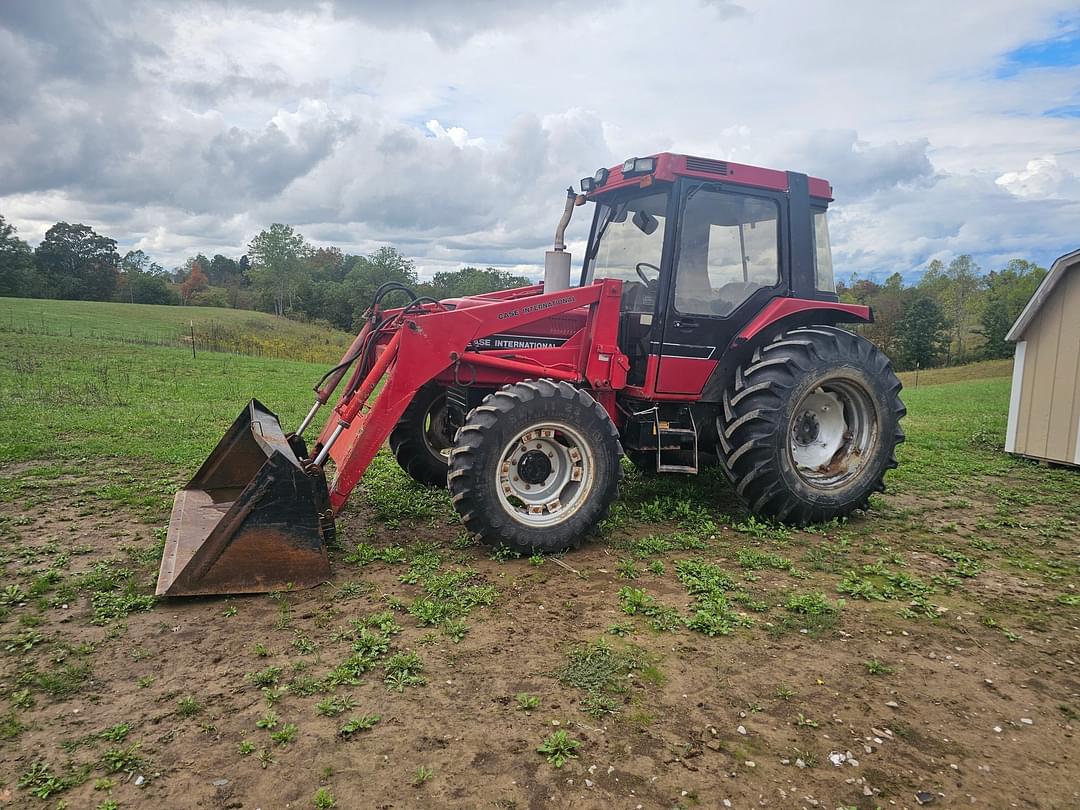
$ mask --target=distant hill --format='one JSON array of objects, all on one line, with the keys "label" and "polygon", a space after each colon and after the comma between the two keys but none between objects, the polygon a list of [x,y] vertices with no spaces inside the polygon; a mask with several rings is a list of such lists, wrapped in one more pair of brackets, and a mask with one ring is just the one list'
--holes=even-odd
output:
[{"label": "distant hill", "polygon": [[218,351],[255,356],[276,357],[314,362],[336,362],[354,337],[346,332],[319,325],[302,323],[259,312],[221,308],[165,306],[123,303],[0,298],[0,331],[17,333],[58,335],[132,344],[176,346],[190,350],[192,329],[194,328],[196,351]]}]

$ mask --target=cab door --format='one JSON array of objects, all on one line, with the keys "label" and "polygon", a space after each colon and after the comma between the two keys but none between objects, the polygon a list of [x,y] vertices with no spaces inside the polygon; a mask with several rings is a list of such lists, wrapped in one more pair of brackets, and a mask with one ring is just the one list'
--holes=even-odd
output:
[{"label": "cab door", "polygon": [[672,269],[665,299],[667,304],[655,386],[658,393],[698,396],[723,353],[738,331],[772,298],[783,290],[784,194],[764,191],[749,191],[736,186],[707,183],[687,183],[682,190],[677,231],[674,238]]}]

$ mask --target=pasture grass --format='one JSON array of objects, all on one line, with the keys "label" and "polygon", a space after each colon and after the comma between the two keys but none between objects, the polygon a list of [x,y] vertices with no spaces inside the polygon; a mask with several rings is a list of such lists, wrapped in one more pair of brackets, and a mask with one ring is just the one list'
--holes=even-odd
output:
[{"label": "pasture grass", "polygon": [[192,329],[195,334],[196,351],[213,351],[334,364],[351,342],[353,336],[324,324],[303,323],[260,312],[210,307],[189,307],[101,302],[0,298],[0,333],[39,337],[55,337],[117,344],[183,346],[190,355]]},{"label": "pasture grass", "polygon": [[919,370],[918,374],[914,371],[901,372],[897,375],[906,388],[914,388],[917,382],[919,387],[969,381],[988,378],[1010,377],[1012,373],[1012,358],[976,362],[963,365]]}]

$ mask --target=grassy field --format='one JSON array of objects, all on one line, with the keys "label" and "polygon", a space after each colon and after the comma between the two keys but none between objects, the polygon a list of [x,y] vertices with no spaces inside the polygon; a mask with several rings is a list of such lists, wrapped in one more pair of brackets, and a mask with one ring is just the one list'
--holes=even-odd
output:
[{"label": "grassy field", "polygon": [[1074,731],[1080,707],[1080,566],[1075,541],[1080,525],[1080,474],[1011,458],[1002,452],[1010,381],[999,372],[907,390],[901,463],[868,514],[797,531],[751,518],[715,470],[695,477],[629,475],[600,536],[564,558],[522,558],[477,546],[464,534],[444,492],[413,485],[383,451],[340,520],[331,582],[308,592],[154,603],[152,589],[172,492],[198,465],[250,396],[257,396],[291,426],[304,414],[322,366],[118,343],[0,330],[0,802],[29,807],[457,807],[751,807],[916,807],[916,793],[946,806],[1080,807]]},{"label": "grassy field", "polygon": [[935,385],[999,377],[1010,377],[1012,372],[1012,358],[1007,359],[984,361],[961,366],[947,367],[920,370],[917,374],[913,371],[903,372],[898,375],[905,386],[909,389],[926,385]]},{"label": "grassy field", "polygon": [[88,341],[117,344],[185,346],[190,350],[193,329],[197,351],[213,351],[332,364],[338,360],[353,337],[339,331],[252,311],[205,307],[187,307],[95,302],[0,298],[0,333],[79,338],[81,346]]}]

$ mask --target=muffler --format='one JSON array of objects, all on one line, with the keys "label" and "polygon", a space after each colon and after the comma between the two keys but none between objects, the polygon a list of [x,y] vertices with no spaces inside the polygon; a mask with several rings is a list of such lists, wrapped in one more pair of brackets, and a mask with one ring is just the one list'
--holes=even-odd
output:
[{"label": "muffler", "polygon": [[254,398],[237,418],[191,481],[175,495],[156,591],[157,596],[206,595],[267,592],[291,587],[306,588],[327,581],[331,575],[325,546],[333,542],[335,528],[323,469],[309,462],[302,438],[286,436],[277,417]]}]

